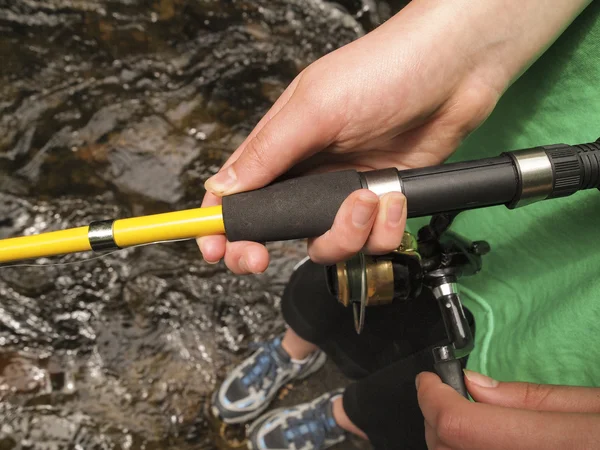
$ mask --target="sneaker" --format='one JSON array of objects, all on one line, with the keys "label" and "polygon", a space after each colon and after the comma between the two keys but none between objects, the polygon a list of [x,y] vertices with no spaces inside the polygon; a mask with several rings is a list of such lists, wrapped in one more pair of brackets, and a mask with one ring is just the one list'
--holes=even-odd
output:
[{"label": "sneaker", "polygon": [[301,361],[292,359],[281,346],[282,338],[279,337],[269,342],[257,344],[258,350],[239,365],[231,372],[213,396],[212,407],[213,414],[228,424],[236,424],[253,420],[266,410],[280,388],[292,380],[302,380],[320,369],[326,361],[326,355],[318,350]]},{"label": "sneaker", "polygon": [[248,446],[250,450],[295,450],[299,449],[322,450],[342,442],[346,437],[346,432],[336,424],[333,414],[333,400],[343,394],[341,390],[325,394],[311,402],[288,408],[283,408],[275,410],[258,419],[250,428],[248,432]]}]

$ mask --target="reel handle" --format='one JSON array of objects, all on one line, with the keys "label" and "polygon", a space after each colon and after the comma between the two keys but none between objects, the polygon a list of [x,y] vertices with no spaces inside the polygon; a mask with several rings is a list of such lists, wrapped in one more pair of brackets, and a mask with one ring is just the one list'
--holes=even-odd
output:
[{"label": "reel handle", "polygon": [[434,364],[434,369],[443,382],[453,388],[464,397],[468,399],[468,394],[464,378],[461,361],[455,358],[453,348],[450,346],[442,346],[434,349],[433,351],[435,363]]},{"label": "reel handle", "polygon": [[468,399],[468,395],[464,379],[460,358],[467,356],[474,347],[474,339],[469,324],[465,316],[459,294],[453,277],[441,277],[431,291],[439,304],[448,337],[450,341],[449,345],[434,348],[433,353],[435,370],[445,384],[449,385],[464,397]]}]

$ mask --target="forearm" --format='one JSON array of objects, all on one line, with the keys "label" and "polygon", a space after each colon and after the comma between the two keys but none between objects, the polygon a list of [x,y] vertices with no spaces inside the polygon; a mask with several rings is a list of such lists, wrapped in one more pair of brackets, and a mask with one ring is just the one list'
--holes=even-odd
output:
[{"label": "forearm", "polygon": [[590,4],[592,0],[488,0],[484,1],[470,0],[454,0],[450,1],[430,0],[413,0],[409,5],[388,22],[385,26],[395,29],[395,33],[400,33],[402,38],[422,42],[422,34],[427,33],[429,42],[433,49],[443,46],[452,48],[457,56],[457,64],[465,64],[468,70],[458,71],[480,79],[500,94],[528,68],[564,31],[581,12]]}]

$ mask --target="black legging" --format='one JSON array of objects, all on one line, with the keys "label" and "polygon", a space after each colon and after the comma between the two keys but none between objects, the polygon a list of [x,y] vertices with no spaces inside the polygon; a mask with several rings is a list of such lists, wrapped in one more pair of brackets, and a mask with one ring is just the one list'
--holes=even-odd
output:
[{"label": "black legging", "polygon": [[[423,417],[418,406],[414,381],[418,372],[433,370],[432,348],[448,342],[436,300],[427,292],[417,299],[406,302],[396,302],[386,306],[367,308],[365,327],[360,336],[355,333],[351,308],[344,308],[327,290],[324,267],[308,261],[299,267],[292,276],[285,290],[282,303],[283,316],[287,323],[299,336],[320,347],[347,377],[357,380],[346,388],[343,398],[344,408],[352,422],[367,434],[375,450],[425,449]],[[468,319],[472,324],[472,316],[466,311]]]}]

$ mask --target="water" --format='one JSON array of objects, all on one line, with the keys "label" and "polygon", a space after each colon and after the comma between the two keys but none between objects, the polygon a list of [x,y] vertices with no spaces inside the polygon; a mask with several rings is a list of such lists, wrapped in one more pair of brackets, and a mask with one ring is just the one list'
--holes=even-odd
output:
[{"label": "water", "polygon": [[[385,19],[401,2],[350,0],[335,3],[313,0],[0,0],[0,238],[87,224],[94,220],[197,207],[203,195],[203,182],[217,170],[296,74],[318,57],[353,40]],[[81,262],[90,255],[71,255],[44,263],[82,262],[74,265],[0,268],[0,449],[232,449],[241,430],[233,430],[228,443],[219,437],[221,429],[206,413],[207,399],[229,367],[248,353],[248,342],[267,338],[284,329],[278,310],[279,296],[293,266],[304,254],[302,243],[273,244],[273,265],[263,276],[234,277],[222,266],[203,263],[193,242],[128,249],[97,260]],[[341,381],[332,368],[325,380],[302,389],[306,398]]]}]

